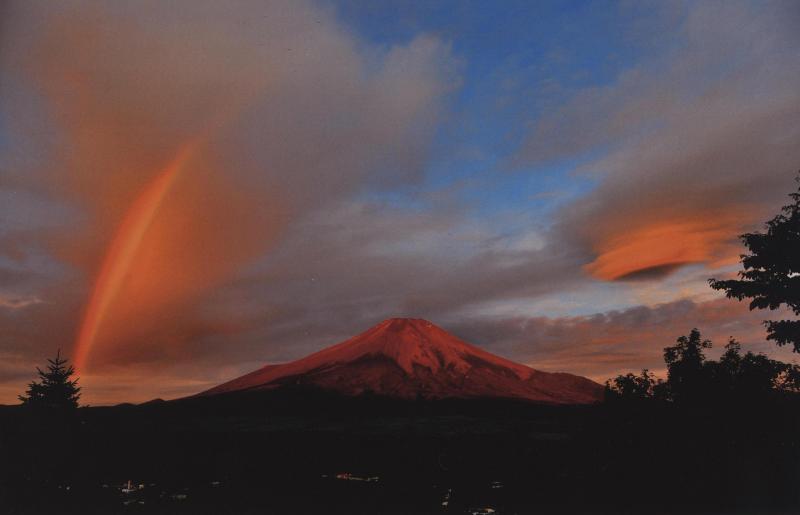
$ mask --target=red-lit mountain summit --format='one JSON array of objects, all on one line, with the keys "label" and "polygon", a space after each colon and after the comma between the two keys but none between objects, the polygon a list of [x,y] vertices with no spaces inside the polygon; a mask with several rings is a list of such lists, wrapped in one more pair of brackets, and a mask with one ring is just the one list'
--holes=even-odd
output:
[{"label": "red-lit mountain summit", "polygon": [[409,399],[421,397],[432,399],[455,398],[515,398],[545,403],[578,404],[598,402],[602,397],[603,387],[586,378],[566,373],[546,373],[494,355],[459,339],[428,321],[420,319],[395,318],[387,320],[352,338],[296,361],[280,365],[269,365],[199,394],[208,395],[232,392],[275,389],[285,386],[311,386],[354,396],[370,392],[380,395]]}]

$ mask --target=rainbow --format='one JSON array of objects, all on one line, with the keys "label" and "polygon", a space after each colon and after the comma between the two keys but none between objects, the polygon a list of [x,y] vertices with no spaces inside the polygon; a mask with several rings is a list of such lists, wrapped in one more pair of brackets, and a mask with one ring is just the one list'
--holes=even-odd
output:
[{"label": "rainbow", "polygon": [[149,182],[130,206],[117,229],[106,252],[98,275],[95,281],[77,336],[75,351],[75,366],[77,370],[83,371],[109,307],[117,296],[145,235],[167,194],[191,157],[196,144],[188,143],[180,148],[174,159]]}]

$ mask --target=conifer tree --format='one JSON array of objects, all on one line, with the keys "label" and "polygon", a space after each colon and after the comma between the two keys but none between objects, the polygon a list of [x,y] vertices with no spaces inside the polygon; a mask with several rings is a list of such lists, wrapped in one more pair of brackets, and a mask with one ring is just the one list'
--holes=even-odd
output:
[{"label": "conifer tree", "polygon": [[68,360],[60,357],[60,348],[55,359],[48,359],[47,371],[43,371],[37,366],[37,370],[40,380],[31,382],[25,395],[19,396],[24,406],[38,408],[73,409],[78,407],[81,388],[77,386],[78,379],[71,379],[75,372],[74,367],[67,364]]}]

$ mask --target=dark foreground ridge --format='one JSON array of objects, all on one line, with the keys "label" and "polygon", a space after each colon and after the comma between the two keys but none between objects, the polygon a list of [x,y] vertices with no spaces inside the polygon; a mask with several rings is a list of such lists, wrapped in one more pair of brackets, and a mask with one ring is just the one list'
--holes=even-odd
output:
[{"label": "dark foreground ridge", "polygon": [[352,397],[309,387],[288,387],[276,390],[256,391],[135,406],[82,408],[61,420],[17,408],[0,409],[0,503],[3,513],[113,514],[118,513],[210,514],[267,513],[306,514],[579,513],[796,513],[800,503],[796,480],[800,476],[799,405],[794,398],[772,402],[691,408],[658,404],[562,406],[503,399],[407,400],[376,395]]},{"label": "dark foreground ridge", "polygon": [[571,374],[543,372],[495,355],[463,341],[430,322],[422,319],[394,318],[385,321],[350,339],[293,362],[280,365],[269,365],[204,392],[202,396],[244,391],[280,389],[290,385],[314,387],[350,396],[369,394],[406,399],[487,398],[510,398],[550,404],[591,404],[602,400],[604,387],[588,379]]}]

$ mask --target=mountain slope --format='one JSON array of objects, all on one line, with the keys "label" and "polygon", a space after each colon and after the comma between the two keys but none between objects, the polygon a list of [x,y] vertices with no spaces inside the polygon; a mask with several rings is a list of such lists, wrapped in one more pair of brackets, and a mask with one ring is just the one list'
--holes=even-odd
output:
[{"label": "mountain slope", "polygon": [[402,398],[474,398],[478,397],[517,398],[546,403],[573,404],[598,402],[602,397],[603,387],[589,379],[565,373],[545,373],[492,354],[459,339],[426,320],[397,318],[387,320],[352,338],[296,361],[280,365],[269,365],[199,394],[208,395],[246,390],[272,389],[287,385],[311,385],[349,395],[359,395],[367,392]]}]

